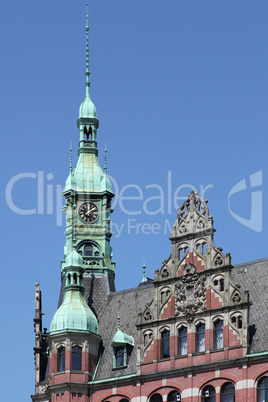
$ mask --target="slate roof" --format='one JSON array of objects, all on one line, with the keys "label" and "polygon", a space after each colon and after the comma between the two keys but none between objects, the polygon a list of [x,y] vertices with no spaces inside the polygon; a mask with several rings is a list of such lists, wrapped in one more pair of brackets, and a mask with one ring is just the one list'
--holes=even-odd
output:
[{"label": "slate roof", "polygon": [[[146,304],[150,303],[153,298],[153,292],[154,288],[151,280],[141,286],[134,288],[116,292],[114,286],[113,279],[107,275],[86,275],[84,279],[85,295],[88,304],[97,317],[99,324],[99,333],[102,338],[101,357],[95,380],[110,378],[132,374],[136,373],[137,369],[136,365],[137,361],[137,330],[136,325],[139,312],[143,312],[145,308]],[[268,351],[268,316],[267,312],[268,302],[268,258],[252,261],[241,264],[235,265],[231,272],[231,278],[234,284],[241,284],[241,290],[248,290],[249,292],[251,305],[249,311],[250,353],[256,353]],[[127,368],[113,370],[113,354],[112,341],[117,329],[117,317],[119,311],[120,317],[120,330],[134,338],[134,346],[128,360],[128,364]]]},{"label": "slate roof", "polygon": [[[122,291],[114,292],[107,292],[107,278],[101,276],[93,278],[89,276],[84,279],[85,292],[85,296],[92,310],[97,316],[99,323],[99,333],[102,337],[101,358],[95,380],[125,375],[134,374],[137,370],[137,333],[136,324],[139,312],[143,312],[145,305],[149,303],[153,298],[153,284],[149,280],[147,285],[144,285]],[[127,368],[113,370],[113,353],[112,340],[117,330],[118,320],[117,322],[118,311],[120,315],[120,327],[121,331],[134,338],[134,346],[128,359],[128,364]]]},{"label": "slate roof", "polygon": [[249,296],[251,304],[249,311],[249,318],[250,348],[249,353],[256,353],[266,351],[268,350],[268,338],[267,334],[268,330],[268,316],[267,312],[268,302],[268,258],[260,259],[261,260],[252,261],[237,265],[236,264],[230,273],[234,283],[240,284],[242,289],[249,291]]}]

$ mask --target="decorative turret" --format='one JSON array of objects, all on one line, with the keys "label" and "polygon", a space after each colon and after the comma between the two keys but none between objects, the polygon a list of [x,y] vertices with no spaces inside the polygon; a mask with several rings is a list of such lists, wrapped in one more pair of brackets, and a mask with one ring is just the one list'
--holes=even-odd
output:
[{"label": "decorative turret", "polygon": [[84,297],[83,276],[83,260],[81,256],[76,250],[72,250],[67,256],[63,273],[65,281],[63,301],[53,317],[48,338],[50,363],[49,366],[49,387],[60,386],[60,384],[70,382],[70,386],[66,390],[71,396],[71,390],[75,387],[84,397],[88,394],[86,393],[83,382],[88,382],[92,377],[97,361],[99,344],[102,338],[98,335],[98,322],[96,317],[87,304]]},{"label": "decorative turret", "polygon": [[80,332],[90,332],[98,334],[98,320],[88,306],[84,297],[83,278],[83,258],[74,250],[67,256],[64,271],[65,280],[64,297],[61,306],[59,307],[52,320],[50,328],[50,336],[57,333],[69,331]]}]

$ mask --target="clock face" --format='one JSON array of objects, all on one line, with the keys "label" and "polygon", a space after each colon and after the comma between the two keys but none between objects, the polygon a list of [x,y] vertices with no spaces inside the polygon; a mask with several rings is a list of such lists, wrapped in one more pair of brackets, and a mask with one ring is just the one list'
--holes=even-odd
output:
[{"label": "clock face", "polygon": [[79,216],[83,221],[87,223],[91,223],[95,221],[97,219],[98,215],[98,209],[96,205],[90,202],[86,202],[82,204],[79,209]]}]

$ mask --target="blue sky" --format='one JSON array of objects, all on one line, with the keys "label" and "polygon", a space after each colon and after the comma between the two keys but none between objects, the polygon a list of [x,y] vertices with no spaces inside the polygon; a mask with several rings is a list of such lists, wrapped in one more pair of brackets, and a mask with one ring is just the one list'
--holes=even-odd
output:
[{"label": "blue sky", "polygon": [[[235,264],[268,256],[267,245],[268,217],[266,211],[268,184],[267,140],[268,72],[268,3],[264,1],[120,0],[93,0],[89,3],[91,95],[96,106],[100,125],[98,132],[99,160],[104,165],[104,142],[107,138],[109,172],[118,191],[112,221],[123,229],[120,235],[115,231],[111,241],[117,266],[116,285],[118,290],[136,286],[142,278],[142,256],[146,256],[147,276],[152,277],[154,272],[170,254],[169,229],[176,217],[174,197],[184,197],[194,188],[199,192],[204,189],[216,230],[215,244],[222,247],[224,252],[230,251]],[[2,350],[1,381],[5,384],[1,392],[2,399],[11,402],[18,398],[10,393],[15,381],[20,402],[29,401],[29,395],[34,392],[33,333],[34,299],[34,283],[40,282],[43,298],[44,323],[47,327],[57,307],[60,284],[60,261],[63,257],[64,227],[61,223],[59,190],[67,178],[69,167],[69,141],[72,136],[75,162],[78,139],[76,124],[79,106],[84,98],[85,38],[85,1],[3,0],[0,5],[1,90],[0,101],[1,142],[2,280],[1,305],[2,327],[1,336]],[[140,197],[130,202],[124,196]],[[35,210],[31,215],[25,215],[25,210]],[[15,207],[22,209],[23,213],[14,212]]]}]

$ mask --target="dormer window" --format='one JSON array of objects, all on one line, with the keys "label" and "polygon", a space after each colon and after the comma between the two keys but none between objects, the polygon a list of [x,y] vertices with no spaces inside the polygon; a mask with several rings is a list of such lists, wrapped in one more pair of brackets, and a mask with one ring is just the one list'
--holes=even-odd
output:
[{"label": "dormer window", "polygon": [[134,341],[133,337],[128,335],[124,333],[120,330],[120,318],[118,315],[118,328],[113,338],[112,347],[113,345],[113,370],[127,367],[127,360],[129,355],[130,355],[134,345]]}]

